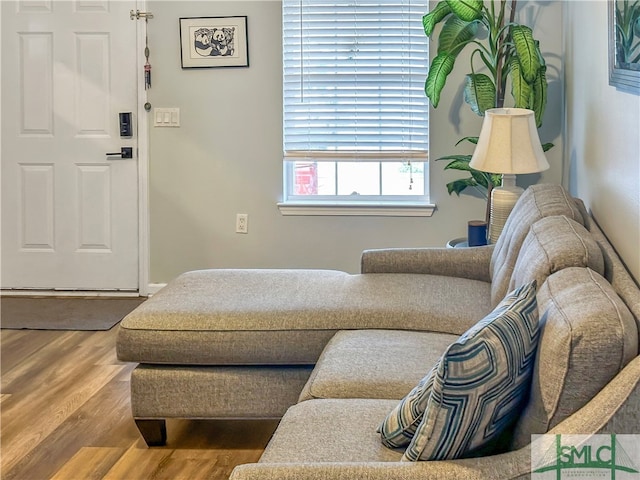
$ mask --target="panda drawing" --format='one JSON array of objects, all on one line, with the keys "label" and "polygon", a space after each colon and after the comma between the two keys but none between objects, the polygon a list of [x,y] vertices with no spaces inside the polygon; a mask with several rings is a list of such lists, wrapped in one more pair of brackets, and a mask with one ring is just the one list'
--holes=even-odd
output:
[{"label": "panda drawing", "polygon": [[234,38],[235,28],[224,27],[222,28],[203,28],[197,29],[194,33],[194,48],[197,54],[204,57],[217,56],[232,56],[234,53]]},{"label": "panda drawing", "polygon": [[212,31],[207,28],[198,28],[194,33],[194,47],[196,52],[200,55],[205,57],[210,56],[213,49],[212,42]]}]

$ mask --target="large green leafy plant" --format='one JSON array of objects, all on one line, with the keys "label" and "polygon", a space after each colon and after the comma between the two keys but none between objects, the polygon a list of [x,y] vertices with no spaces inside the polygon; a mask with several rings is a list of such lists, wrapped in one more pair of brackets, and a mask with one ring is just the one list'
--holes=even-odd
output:
[{"label": "large green leafy plant", "polygon": [[[534,110],[537,126],[541,125],[547,99],[546,67],[538,41],[533,38],[532,28],[515,22],[517,0],[512,0],[508,9],[506,0],[498,1],[488,0],[487,5],[481,0],[441,0],[432,11],[423,17],[423,24],[426,35],[432,38],[436,25],[443,23],[442,28],[437,36],[438,43],[437,54],[431,63],[425,86],[425,92],[434,108],[437,107],[448,76],[453,70],[459,54],[468,46],[475,47],[470,56],[470,73],[465,77],[464,99],[475,113],[482,116],[487,109],[504,107],[506,91],[509,85],[514,107]],[[472,155],[450,155],[439,159],[450,161],[445,168],[469,172],[470,176],[447,184],[449,193],[459,194],[468,187],[476,187],[487,198],[492,187],[500,184],[502,176],[473,170],[469,165]],[[477,137],[466,137],[460,141],[477,142]],[[551,145],[547,144],[542,147],[547,150]]]}]

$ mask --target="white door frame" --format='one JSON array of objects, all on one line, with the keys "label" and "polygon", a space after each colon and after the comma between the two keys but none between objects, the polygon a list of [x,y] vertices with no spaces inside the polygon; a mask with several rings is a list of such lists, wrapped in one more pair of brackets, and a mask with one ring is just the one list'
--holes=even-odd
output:
[{"label": "white door frame", "polygon": [[[144,66],[146,59],[144,53],[146,42],[146,29],[139,24],[136,29],[137,37],[136,46],[137,52],[137,66],[138,100],[137,111],[138,143],[138,196],[139,216],[138,221],[139,237],[139,266],[138,295],[143,296],[149,296],[149,277],[150,261],[149,254],[150,250],[149,243],[150,235],[149,212],[149,117],[150,113],[145,111],[144,106],[147,101],[147,92],[145,88]],[[136,0],[136,8],[141,11],[146,12],[146,0]],[[144,22],[144,19],[139,19],[135,22]]]}]

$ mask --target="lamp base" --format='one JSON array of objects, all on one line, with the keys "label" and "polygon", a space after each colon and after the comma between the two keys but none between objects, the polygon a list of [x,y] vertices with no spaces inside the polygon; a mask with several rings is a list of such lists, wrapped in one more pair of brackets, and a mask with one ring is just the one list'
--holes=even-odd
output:
[{"label": "lamp base", "polygon": [[489,241],[492,245],[496,243],[503,229],[509,215],[518,199],[525,190],[515,185],[515,175],[507,174],[503,174],[502,187],[497,187],[492,190],[491,199],[489,235]]}]

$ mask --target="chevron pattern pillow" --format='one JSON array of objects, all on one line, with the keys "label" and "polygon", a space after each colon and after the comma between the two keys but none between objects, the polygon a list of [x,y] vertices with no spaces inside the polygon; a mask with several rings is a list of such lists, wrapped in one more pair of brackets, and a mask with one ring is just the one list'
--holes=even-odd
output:
[{"label": "chevron pattern pillow", "polygon": [[436,372],[441,361],[438,361],[426,376],[407,395],[393,411],[389,413],[377,431],[381,434],[382,443],[389,448],[405,447],[409,445],[421,421],[426,408],[432,390]]},{"label": "chevron pattern pillow", "polygon": [[[428,397],[423,415],[403,458],[408,461],[453,459],[473,456],[475,452],[491,446],[498,438],[517,418],[529,391],[539,333],[536,294],[536,281],[512,291],[498,306],[494,311],[462,335],[459,340],[448,347],[426,383],[432,385],[430,389],[423,389],[423,393]],[[423,397],[417,403],[424,403]],[[386,430],[383,423],[382,434]]]}]

